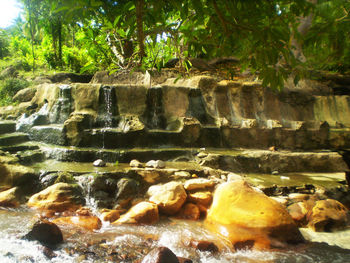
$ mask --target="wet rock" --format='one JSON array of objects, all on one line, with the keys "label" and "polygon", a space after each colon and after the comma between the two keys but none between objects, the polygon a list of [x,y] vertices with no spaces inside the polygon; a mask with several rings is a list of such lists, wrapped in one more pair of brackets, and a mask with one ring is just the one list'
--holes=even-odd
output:
[{"label": "wet rock", "polygon": [[207,207],[211,204],[213,196],[211,192],[209,191],[199,191],[197,192],[192,192],[188,193],[188,201],[193,202],[193,203],[202,205],[206,207]]},{"label": "wet rock", "polygon": [[113,222],[119,219],[120,217],[120,212],[117,210],[109,210],[108,209],[104,210],[101,214],[101,218],[103,221],[112,222]]},{"label": "wet rock", "polygon": [[310,196],[309,194],[297,193],[292,193],[288,195],[289,200],[292,202],[301,202],[305,200],[308,200]]},{"label": "wet rock", "polygon": [[130,164],[130,167],[142,168],[143,166],[143,164],[137,160],[135,159],[133,160],[131,160],[129,166]]},{"label": "wet rock", "polygon": [[32,196],[28,202],[28,206],[44,210],[53,210],[58,212],[62,212],[66,210],[77,210],[84,202],[84,200],[81,187],[75,184],[57,183]]},{"label": "wet rock", "polygon": [[45,246],[51,248],[63,242],[63,236],[61,231],[59,227],[55,224],[46,220],[40,220],[35,223],[29,233],[24,236],[23,238],[29,240],[36,240],[38,241]]},{"label": "wet rock", "polygon": [[200,217],[200,210],[198,206],[192,203],[186,203],[181,209],[178,216],[179,218],[193,220],[198,220]]},{"label": "wet rock", "polygon": [[17,207],[20,205],[21,199],[20,201],[21,196],[19,192],[19,188],[18,187],[14,187],[5,191],[0,192],[0,206],[3,207]]},{"label": "wet rock", "polygon": [[179,263],[179,261],[177,257],[169,248],[163,247],[159,247],[150,251],[143,259],[141,263]]},{"label": "wet rock", "polygon": [[48,247],[44,246],[42,249],[43,254],[49,259],[51,259],[55,257],[57,257],[57,255],[53,250]]},{"label": "wet rock", "polygon": [[201,189],[210,188],[214,186],[215,184],[215,182],[211,180],[203,178],[195,178],[197,179],[193,179],[187,180],[184,184],[184,188],[189,191],[192,190],[197,190]]},{"label": "wet rock", "polygon": [[165,168],[166,165],[164,164],[166,163],[161,160],[151,160],[146,163],[146,167],[150,168],[161,169]]},{"label": "wet rock", "polygon": [[139,203],[131,208],[127,213],[122,215],[119,219],[112,223],[115,224],[151,224],[155,223],[159,220],[158,207],[156,204],[144,201]]},{"label": "wet rock", "polygon": [[335,200],[331,199],[317,201],[313,208],[311,213],[308,217],[308,226],[312,229],[317,232],[324,231],[328,232],[330,231],[342,229],[349,225],[350,221],[350,217],[349,210],[343,205],[339,202]]},{"label": "wet rock", "polygon": [[183,183],[173,181],[162,185],[157,185],[151,186],[148,190],[147,194],[150,196],[149,201],[153,202],[159,206],[160,211],[168,215],[173,215],[179,211],[186,200],[187,196],[186,192],[182,184]]},{"label": "wet rock", "polygon": [[59,225],[70,225],[80,227],[90,231],[97,230],[101,228],[102,224],[99,218],[95,216],[73,216],[71,217],[62,217],[54,219],[53,222]]},{"label": "wet rock", "polygon": [[139,185],[137,181],[131,178],[122,178],[117,182],[118,191],[116,195],[117,200],[124,200],[132,197],[132,198],[136,196],[138,194],[139,190]]},{"label": "wet rock", "polygon": [[233,245],[248,241],[252,242],[254,248],[261,249],[277,246],[282,246],[286,243],[295,243],[302,242],[303,238],[292,218],[284,207],[272,199],[250,187],[245,181],[235,181],[222,184],[215,191],[212,205],[208,212],[205,224],[209,229],[220,234],[232,242]]},{"label": "wet rock", "polygon": [[4,188],[10,188],[18,186],[23,190],[25,190],[32,193],[33,189],[36,189],[37,181],[37,176],[34,171],[34,170],[28,167],[22,165],[12,164],[6,164],[0,163],[0,186]]},{"label": "wet rock", "polygon": [[217,253],[219,250],[218,248],[213,242],[209,241],[199,240],[201,241],[195,240],[191,240],[189,245],[197,250],[201,251],[205,251],[213,253]]},{"label": "wet rock", "polygon": [[161,176],[160,172],[155,170],[142,170],[144,171],[140,171],[136,172],[142,177],[145,182],[152,184],[156,183],[160,178]]},{"label": "wet rock", "polygon": [[105,167],[106,165],[106,164],[103,160],[99,159],[98,159],[93,162],[93,166],[98,167]]},{"label": "wet rock", "polygon": [[306,223],[306,216],[308,212],[308,210],[306,206],[305,208],[305,203],[303,202],[297,202],[287,207],[288,212],[299,227],[304,226]]},{"label": "wet rock", "polygon": [[193,261],[187,258],[179,257],[177,257],[179,262],[180,263],[193,263]]}]

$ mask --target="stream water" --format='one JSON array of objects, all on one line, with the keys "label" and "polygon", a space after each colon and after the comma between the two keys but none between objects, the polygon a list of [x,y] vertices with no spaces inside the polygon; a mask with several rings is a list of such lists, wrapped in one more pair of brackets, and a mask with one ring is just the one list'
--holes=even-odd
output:
[{"label": "stream water", "polygon": [[[80,229],[62,227],[65,243],[54,250],[56,257],[49,259],[44,255],[42,246],[38,242],[22,240],[21,237],[27,233],[36,219],[35,211],[24,208],[9,210],[0,210],[0,262],[86,262],[133,262],[140,259],[154,247],[165,246],[169,248],[178,256],[190,258],[195,262],[217,263],[234,262],[284,263],[329,262],[350,262],[350,251],[336,246],[330,246],[325,243],[309,243],[283,250],[265,251],[244,250],[233,252],[225,241],[203,228],[200,222],[162,219],[158,224],[151,226],[112,225],[105,223],[100,230],[93,232],[86,232]],[[199,252],[187,245],[189,240],[203,240],[212,241],[219,247],[220,252],[213,254],[206,252]],[[342,232],[342,236],[350,236],[350,231]],[[334,232],[333,239],[339,238],[338,234]],[[344,243],[350,240],[345,238]]]}]

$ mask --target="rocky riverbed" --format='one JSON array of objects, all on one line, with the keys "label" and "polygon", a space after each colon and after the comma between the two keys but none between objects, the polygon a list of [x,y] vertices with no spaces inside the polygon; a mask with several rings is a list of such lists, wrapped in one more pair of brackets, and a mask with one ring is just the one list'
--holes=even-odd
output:
[{"label": "rocky riverbed", "polygon": [[[14,108],[2,109],[1,116],[9,120],[0,122],[0,228],[2,245],[0,256],[2,262],[255,262],[350,262],[349,213],[350,201],[349,188],[348,121],[339,110],[326,103],[331,96],[330,87],[322,87],[322,93],[313,83],[306,92],[286,90],[281,94],[274,94],[255,83],[219,81],[207,76],[197,77],[175,84],[168,81],[156,87],[146,87],[141,84],[104,85],[95,83],[85,84],[44,84],[37,87],[34,97]],[[347,111],[350,106],[343,103],[349,96],[343,94],[332,101]],[[278,105],[278,110],[268,107],[272,103]],[[296,99],[295,91],[306,100]]]}]

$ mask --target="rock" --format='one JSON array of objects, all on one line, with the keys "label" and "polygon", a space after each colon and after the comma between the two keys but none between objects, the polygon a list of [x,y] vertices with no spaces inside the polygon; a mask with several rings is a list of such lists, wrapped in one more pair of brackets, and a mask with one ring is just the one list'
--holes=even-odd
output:
[{"label": "rock", "polygon": [[0,206],[3,207],[18,207],[20,204],[20,198],[19,189],[18,187],[14,187],[5,191],[0,192]]},{"label": "rock", "polygon": [[106,165],[106,164],[103,160],[99,159],[98,159],[93,162],[93,166],[98,167],[105,167]]},{"label": "rock", "polygon": [[103,221],[112,222],[113,222],[119,219],[120,218],[120,214],[118,210],[109,210],[102,212],[101,217]]},{"label": "rock", "polygon": [[156,182],[160,179],[161,175],[159,172],[160,171],[152,170],[142,170],[137,172],[137,174],[141,176],[145,182],[149,183],[150,184],[154,184]]},{"label": "rock", "polygon": [[308,212],[308,210],[305,206],[303,202],[297,202],[299,203],[295,203],[287,207],[287,209],[289,213],[298,226],[301,227],[305,225],[306,223],[306,216]]},{"label": "rock", "polygon": [[139,185],[137,181],[133,179],[129,178],[123,178],[119,180],[117,184],[118,190],[116,197],[117,200],[124,200],[129,198],[133,198],[138,194],[139,190]]},{"label": "rock", "polygon": [[193,261],[187,258],[179,257],[177,257],[179,262],[180,263],[193,263]]},{"label": "rock", "polygon": [[274,199],[276,201],[281,204],[281,205],[286,206],[288,202],[288,199],[284,197],[278,196],[270,196],[270,198]]},{"label": "rock", "polygon": [[50,248],[54,247],[59,244],[63,242],[63,236],[61,231],[59,227],[55,224],[46,220],[40,220],[35,223],[29,233],[24,236],[23,238],[29,240],[36,240],[40,242],[41,244]]},{"label": "rock", "polygon": [[184,183],[184,187],[187,191],[194,190],[209,188],[213,187],[215,184],[215,182],[211,180],[203,178],[195,178],[197,179],[192,179],[188,180]]},{"label": "rock", "polygon": [[349,211],[346,207],[339,202],[333,199],[329,199],[325,200],[318,200],[313,208],[311,213],[308,217],[308,227],[312,228],[316,232],[324,231],[328,232],[330,231],[337,230],[345,228],[349,224],[350,220],[350,216]]},{"label": "rock", "polygon": [[297,193],[292,193],[288,195],[289,200],[292,202],[301,202],[305,200],[307,200],[311,197],[310,196],[309,194]]},{"label": "rock", "polygon": [[150,168],[161,169],[165,168],[166,165],[164,164],[166,163],[161,160],[151,160],[146,163],[146,167]]},{"label": "rock", "polygon": [[235,173],[229,173],[227,176],[227,181],[229,182],[234,181],[238,181],[243,180],[243,177]]},{"label": "rock", "polygon": [[262,193],[258,192],[252,188],[244,181],[236,181],[221,184],[215,191],[212,205],[208,212],[205,224],[210,230],[220,234],[232,242],[233,246],[240,247],[253,247],[259,249],[264,249],[272,247],[283,246],[287,243],[295,243],[302,242],[303,238],[292,218],[284,207],[277,202]]},{"label": "rock", "polygon": [[23,190],[25,190],[32,193],[33,189],[36,189],[37,181],[37,176],[34,171],[34,170],[28,167],[22,165],[12,164],[4,164],[0,162],[0,186],[7,189],[18,186]]},{"label": "rock", "polygon": [[59,225],[71,225],[83,228],[90,231],[97,230],[101,228],[102,224],[99,218],[95,216],[72,216],[70,217],[62,217],[54,219],[53,222]]},{"label": "rock", "polygon": [[1,71],[0,76],[1,79],[8,78],[16,78],[18,76],[18,72],[14,66],[10,66]]},{"label": "rock", "polygon": [[157,247],[159,248],[155,248],[148,253],[143,259],[141,263],[179,263],[179,261],[177,257],[169,248],[163,247]]},{"label": "rock", "polygon": [[211,204],[212,200],[212,193],[208,191],[200,191],[198,192],[193,192],[188,193],[188,201],[193,202],[193,203],[202,205],[206,207],[207,207]]},{"label": "rock", "polygon": [[158,207],[156,204],[144,201],[139,203],[131,208],[127,213],[122,215],[119,219],[112,223],[115,224],[151,224],[155,223],[159,220]]},{"label": "rock", "polygon": [[133,160],[131,160],[129,166],[130,164],[130,167],[142,168],[143,166],[143,164],[137,160],[135,159]]},{"label": "rock", "polygon": [[191,174],[189,172],[185,171],[178,171],[173,174],[175,175],[172,175],[172,178],[177,179],[186,179],[191,178]]},{"label": "rock", "polygon": [[31,101],[34,96],[35,96],[36,90],[35,88],[31,87],[20,90],[20,91],[17,92],[15,96],[13,98],[14,101],[23,102],[27,102]]},{"label": "rock", "polygon": [[201,251],[205,251],[213,253],[217,253],[219,250],[218,248],[214,243],[210,241],[206,241],[200,240],[201,241],[195,240],[191,240],[189,245],[197,250]]},{"label": "rock", "polygon": [[84,202],[84,200],[81,187],[75,184],[57,183],[32,196],[28,202],[28,206],[33,207],[44,210],[53,210],[58,212],[62,212],[68,210],[77,210]]},{"label": "rock", "polygon": [[200,210],[197,205],[190,203],[186,203],[181,209],[179,213],[178,217],[183,219],[198,220],[200,217]]},{"label": "rock", "polygon": [[147,193],[150,196],[149,201],[153,202],[159,206],[160,211],[168,215],[173,215],[179,211],[186,200],[187,196],[186,192],[182,184],[183,183],[173,181],[162,185],[155,185],[150,187]]},{"label": "rock", "polygon": [[57,255],[53,250],[48,247],[44,246],[42,249],[43,254],[49,259],[51,259],[55,257],[57,257]]}]

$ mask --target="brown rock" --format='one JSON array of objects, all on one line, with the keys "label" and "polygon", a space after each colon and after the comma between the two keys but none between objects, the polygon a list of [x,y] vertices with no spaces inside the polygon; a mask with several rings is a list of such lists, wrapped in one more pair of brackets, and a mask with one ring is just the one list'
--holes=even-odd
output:
[{"label": "brown rock", "polygon": [[303,202],[297,202],[299,203],[295,203],[287,207],[287,209],[289,213],[298,226],[304,226],[306,223],[306,216],[308,212],[308,210],[305,206]]},{"label": "brown rock", "polygon": [[150,251],[144,258],[141,263],[179,263],[179,261],[175,254],[169,249],[165,247],[159,247]]},{"label": "brown rock", "polygon": [[20,205],[20,201],[19,199],[20,197],[18,191],[19,193],[19,191],[18,187],[14,187],[12,188],[2,192],[0,192],[0,206],[5,207],[17,207]]},{"label": "brown rock", "polygon": [[64,183],[57,183],[32,196],[28,202],[28,206],[44,210],[53,210],[58,212],[62,212],[66,210],[76,210],[83,204],[84,200],[82,196],[82,192],[81,188],[77,185]]},{"label": "brown rock", "polygon": [[173,181],[162,185],[155,185],[150,187],[148,191],[148,195],[150,196],[150,201],[158,205],[160,211],[168,215],[173,215],[179,211],[186,200],[187,196],[186,192],[182,184],[183,183]]},{"label": "brown rock", "polygon": [[181,209],[179,213],[179,217],[184,219],[197,220],[200,218],[200,210],[197,205],[190,203],[186,203]]},{"label": "brown rock", "polygon": [[53,223],[46,220],[40,220],[35,223],[29,233],[24,236],[24,239],[31,240],[36,240],[38,241],[45,246],[52,248],[59,244],[63,242],[63,236],[61,231],[57,225]]},{"label": "brown rock", "polygon": [[108,210],[110,211],[106,211],[101,214],[101,217],[103,221],[113,222],[120,218],[120,212],[119,214],[118,210]]},{"label": "brown rock", "polygon": [[95,216],[73,216],[71,217],[63,217],[54,219],[53,222],[59,225],[71,225],[83,228],[90,231],[97,230],[101,228],[102,224],[99,218]]},{"label": "brown rock", "polygon": [[191,240],[189,245],[197,250],[211,252],[211,253],[215,253],[219,251],[218,247],[212,242],[210,241],[206,241],[200,240],[202,241],[195,240]]},{"label": "brown rock", "polygon": [[13,98],[14,101],[24,102],[28,102],[31,101],[34,96],[36,92],[36,89],[32,87],[30,87],[21,90],[17,92],[15,96]]},{"label": "brown rock", "polygon": [[206,207],[207,207],[211,204],[212,200],[213,197],[211,192],[207,191],[202,191],[198,192],[188,193],[188,201],[193,202],[193,203],[202,205]]},{"label": "brown rock", "polygon": [[277,202],[252,188],[245,181],[235,181],[222,184],[215,190],[213,202],[205,221],[207,227],[213,231],[220,234],[232,242],[233,245],[246,243],[251,241],[254,247],[260,249],[265,249],[274,246],[282,246],[286,243],[295,243],[302,242],[303,238],[292,218],[284,207]]},{"label": "brown rock", "polygon": [[329,199],[325,200],[318,200],[313,208],[311,213],[308,217],[308,227],[312,228],[313,230],[318,232],[320,231],[324,231],[328,232],[334,230],[342,229],[348,225],[350,221],[350,217],[349,210],[343,205],[339,202],[333,199]]},{"label": "brown rock", "polygon": [[177,257],[179,262],[180,263],[193,263],[193,261],[187,258],[179,257]]},{"label": "brown rock", "polygon": [[148,202],[141,202],[131,208],[126,214],[122,215],[119,219],[112,223],[115,224],[152,224],[158,221],[159,220],[158,207],[156,204]]}]

